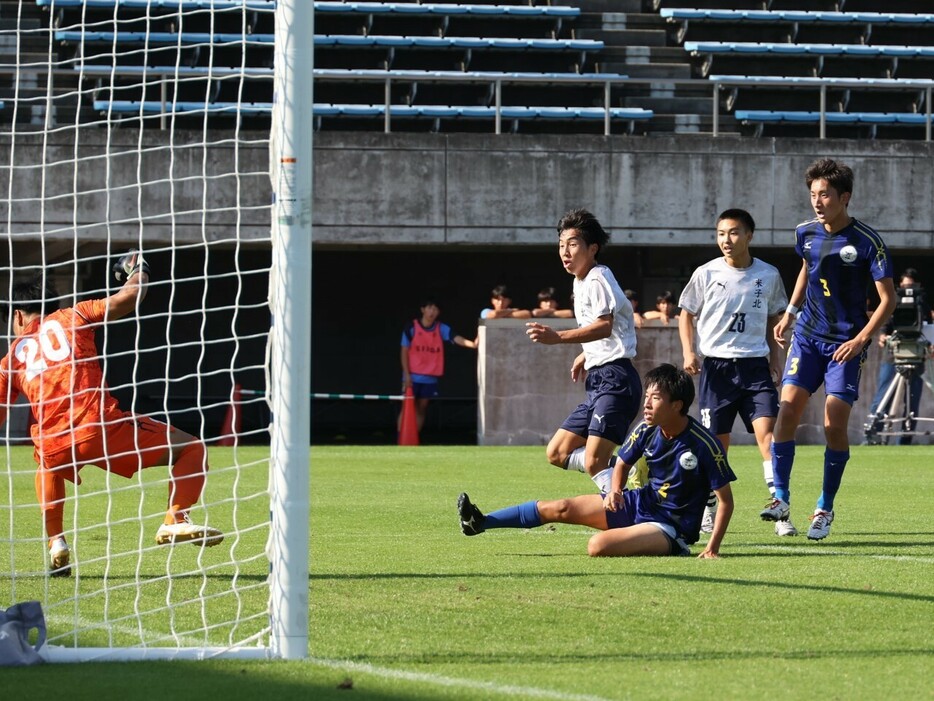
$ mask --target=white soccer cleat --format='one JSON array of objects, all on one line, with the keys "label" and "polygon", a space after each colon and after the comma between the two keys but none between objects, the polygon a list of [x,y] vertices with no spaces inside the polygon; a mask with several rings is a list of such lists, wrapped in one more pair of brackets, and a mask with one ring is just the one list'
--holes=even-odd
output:
[{"label": "white soccer cleat", "polygon": [[789,516],[787,518],[776,521],[774,526],[775,534],[778,536],[798,536],[798,531],[791,521]]},{"label": "white soccer cleat", "polygon": [[50,565],[50,575],[54,577],[66,577],[71,575],[70,556],[70,550],[64,538],[60,537],[54,540],[49,549]]},{"label": "white soccer cleat", "polygon": [[767,521],[773,521],[777,522],[788,518],[789,514],[789,504],[778,498],[773,498],[760,513],[760,519]]},{"label": "white soccer cleat", "polygon": [[223,533],[217,529],[208,526],[193,524],[186,515],[184,521],[160,525],[155,538],[157,545],[169,545],[179,543],[191,543],[210,547],[220,544],[223,539]]},{"label": "white soccer cleat", "polygon": [[807,533],[807,538],[811,540],[821,540],[829,535],[832,523],[834,519],[834,512],[822,510],[818,508],[810,518],[811,523]]},{"label": "white soccer cleat", "polygon": [[705,509],[699,532],[709,534],[713,532],[714,524],[717,511],[717,506],[712,507],[708,506]]}]

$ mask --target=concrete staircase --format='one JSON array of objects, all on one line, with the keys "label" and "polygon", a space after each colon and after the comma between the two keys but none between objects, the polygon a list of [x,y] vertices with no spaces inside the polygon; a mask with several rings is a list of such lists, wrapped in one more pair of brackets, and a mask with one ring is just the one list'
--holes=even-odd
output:
[{"label": "concrete staircase", "polygon": [[[8,101],[0,116],[0,121],[10,125],[15,120],[15,128],[20,131],[39,130],[58,124],[72,124],[76,123],[78,76],[66,70],[52,76],[51,85],[48,68],[60,59],[57,54],[49,55],[49,18],[44,10],[32,2],[19,3],[15,0],[0,0],[0,64],[21,66],[18,83],[12,73],[0,74],[0,100]],[[15,95],[19,100],[19,108],[15,110],[11,100]]]},{"label": "concrete staircase", "polygon": [[[648,134],[710,134],[713,130],[713,86],[703,79],[686,52],[675,42],[674,29],[653,10],[654,0],[578,0],[577,4],[582,10],[582,15],[576,23],[576,35],[581,38],[602,40],[606,46],[599,56],[598,71],[627,74],[630,78],[646,79],[646,83],[631,84],[615,88],[612,94],[614,106],[639,107],[654,110],[655,118],[639,125],[638,130]],[[732,117],[720,114],[719,128],[720,134],[736,132],[737,126]]]}]

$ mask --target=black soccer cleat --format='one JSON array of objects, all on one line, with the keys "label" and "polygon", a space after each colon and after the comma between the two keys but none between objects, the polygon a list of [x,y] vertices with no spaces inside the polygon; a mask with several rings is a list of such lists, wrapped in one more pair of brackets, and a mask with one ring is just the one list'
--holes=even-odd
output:
[{"label": "black soccer cleat", "polygon": [[460,493],[457,504],[460,520],[461,531],[468,536],[473,536],[484,532],[485,517],[482,513],[470,500],[467,493]]}]

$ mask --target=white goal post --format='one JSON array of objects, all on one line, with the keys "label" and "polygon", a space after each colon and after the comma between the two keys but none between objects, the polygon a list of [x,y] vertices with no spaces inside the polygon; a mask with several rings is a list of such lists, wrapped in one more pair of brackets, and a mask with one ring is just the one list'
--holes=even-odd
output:
[{"label": "white goal post", "polygon": [[[190,511],[191,521],[223,532],[223,542],[159,544],[157,532],[166,517],[166,498],[184,478],[170,466],[152,465],[123,477],[108,452],[105,466],[81,466],[80,479],[65,482],[63,534],[71,553],[67,568],[52,572],[48,526],[30,432],[45,430],[22,391],[0,397],[7,419],[0,430],[0,610],[29,599],[42,603],[49,637],[41,653],[48,662],[177,659],[301,659],[308,656],[309,560],[313,2],[296,0],[21,0],[3,3],[0,30],[0,207],[0,305],[7,317],[19,283],[37,278],[55,287],[54,307],[66,308],[115,295],[122,287],[110,268],[129,249],[141,250],[152,272],[145,296],[126,317],[96,323],[96,357],[119,408],[191,434],[204,449],[197,472],[204,485]],[[40,343],[27,347],[31,377],[52,378],[56,361],[76,367],[77,351],[58,342],[45,359]],[[17,355],[13,319],[9,318],[0,356]],[[66,397],[61,412],[77,404]]]}]

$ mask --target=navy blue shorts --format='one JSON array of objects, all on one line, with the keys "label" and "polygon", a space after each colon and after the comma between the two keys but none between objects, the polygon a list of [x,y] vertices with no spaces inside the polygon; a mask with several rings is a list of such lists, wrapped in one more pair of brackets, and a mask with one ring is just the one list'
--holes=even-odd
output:
[{"label": "navy blue shorts", "polygon": [[713,433],[719,435],[730,433],[737,414],[741,417],[748,433],[753,433],[752,421],[762,417],[776,417],[778,412],[778,393],[771,376],[767,357],[724,359],[708,357],[704,359],[699,383],[698,402],[701,423]]},{"label": "navy blue shorts", "polygon": [[417,399],[432,399],[439,396],[439,391],[438,387],[439,383],[435,382],[413,382],[412,385],[414,397]]},{"label": "navy blue shorts", "polygon": [[655,494],[649,489],[642,488],[637,490],[627,490],[623,492],[623,508],[614,512],[606,511],[607,529],[623,528],[643,523],[650,523],[655,524],[668,540],[671,548],[669,554],[678,556],[690,554],[687,542],[681,532],[671,524],[660,521],[651,510],[649,501],[654,504],[656,500]]},{"label": "navy blue shorts", "polygon": [[826,395],[835,396],[851,405],[858,399],[859,394],[858,390],[863,366],[866,360],[870,343],[866,344],[859,356],[841,363],[832,360],[832,354],[843,344],[822,342],[794,333],[792,339],[783,376],[783,384],[792,384],[802,387],[812,394],[824,383]]},{"label": "navy blue shorts", "polygon": [[622,444],[629,432],[629,427],[641,405],[642,393],[641,381],[637,372],[629,359],[620,359],[589,369],[586,380],[587,400],[576,408],[559,427],[582,437],[596,436],[607,439],[618,445]]}]

